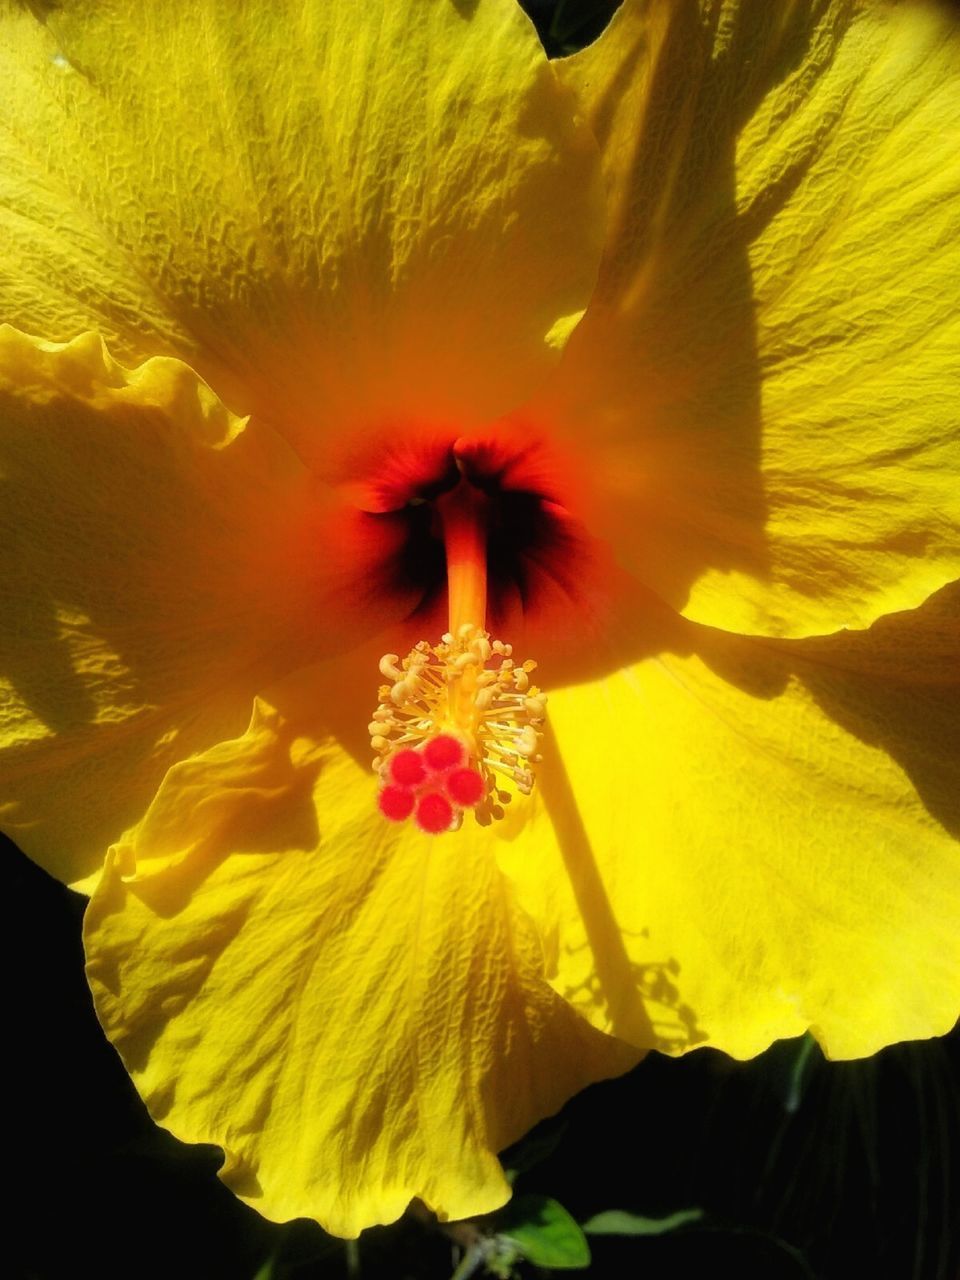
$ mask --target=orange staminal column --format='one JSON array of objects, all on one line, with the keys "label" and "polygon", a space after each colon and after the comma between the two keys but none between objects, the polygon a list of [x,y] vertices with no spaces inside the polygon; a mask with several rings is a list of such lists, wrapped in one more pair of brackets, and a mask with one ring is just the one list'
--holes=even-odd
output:
[{"label": "orange staminal column", "polygon": [[462,477],[458,484],[438,499],[435,505],[442,527],[447,569],[449,630],[455,637],[466,624],[483,631],[486,615],[487,563],[487,506],[489,501],[485,494]]},{"label": "orange staminal column", "polygon": [[531,764],[540,760],[538,750],[546,698],[530,681],[535,662],[514,663],[511,648],[484,631],[487,579],[487,496],[463,477],[455,487],[439,497],[435,505],[444,540],[448,583],[449,631],[434,645],[422,639],[404,659],[388,653],[380,661],[380,673],[388,682],[379,688],[379,703],[368,728],[381,785],[378,802],[381,813],[391,821],[413,820],[421,830],[434,835],[458,829],[468,808],[484,824],[501,817],[514,792],[528,794],[534,785]]}]

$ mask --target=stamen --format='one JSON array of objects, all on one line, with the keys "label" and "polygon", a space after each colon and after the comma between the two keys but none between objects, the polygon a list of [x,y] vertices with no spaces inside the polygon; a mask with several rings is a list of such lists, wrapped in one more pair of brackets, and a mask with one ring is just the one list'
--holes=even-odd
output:
[{"label": "stamen", "polygon": [[[416,825],[433,834],[449,831],[462,811],[470,808],[483,825],[501,816],[514,793],[529,794],[535,782],[531,765],[539,761],[540,730],[545,717],[546,697],[529,681],[535,662],[513,663],[510,646],[494,640],[478,627],[463,624],[457,637],[447,632],[436,646],[421,640],[404,659],[389,654],[381,661],[380,672],[390,671],[393,682],[380,686],[379,703],[370,724],[371,744],[376,754],[374,767],[381,779],[380,808],[386,817],[402,822],[415,810]],[[392,794],[399,789],[413,798],[405,810]]]},{"label": "stamen", "polygon": [[486,604],[486,495],[462,478],[459,484],[436,500],[445,542],[448,583],[449,630],[435,646],[421,640],[404,659],[392,653],[380,658],[379,671],[387,682],[379,689],[379,702],[368,727],[375,756],[374,768],[380,777],[379,809],[386,818],[402,822],[412,815],[418,827],[431,835],[458,829],[465,809],[472,809],[482,825],[501,817],[514,792],[529,794],[534,782],[531,764],[539,761],[540,728],[544,722],[546,697],[529,681],[535,662],[514,663],[511,645],[492,639],[483,628]]}]

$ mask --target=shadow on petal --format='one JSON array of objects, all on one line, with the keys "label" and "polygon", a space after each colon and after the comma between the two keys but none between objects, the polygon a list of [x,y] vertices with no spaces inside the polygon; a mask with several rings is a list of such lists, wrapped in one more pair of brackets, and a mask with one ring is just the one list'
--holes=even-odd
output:
[{"label": "shadow on petal", "polygon": [[[553,731],[548,728],[544,736],[550,767],[544,770],[541,789],[584,928],[592,958],[591,983],[595,984],[594,1001],[605,1006],[606,1020],[612,1033],[634,1045],[665,1050],[691,1047],[706,1037],[699,1031],[693,1010],[682,1002],[673,978],[680,973],[679,963],[673,958],[661,964],[639,964],[632,960],[611,904]],[[659,1016],[655,1023],[648,1008],[668,1009],[672,1015],[668,1021]]]},{"label": "shadow on petal", "polygon": [[863,742],[882,749],[905,770],[929,814],[952,835],[960,839],[960,583],[942,589],[916,611],[884,617],[867,631],[797,642],[795,671],[827,715]]}]

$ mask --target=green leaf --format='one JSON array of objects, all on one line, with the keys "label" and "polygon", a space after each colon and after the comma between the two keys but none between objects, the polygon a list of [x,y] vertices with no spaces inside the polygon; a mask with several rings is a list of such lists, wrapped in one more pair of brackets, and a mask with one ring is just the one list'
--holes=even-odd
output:
[{"label": "green leaf", "polygon": [[581,1269],[590,1265],[590,1249],[582,1230],[573,1217],[556,1201],[547,1197],[535,1195],[522,1195],[513,1200],[493,1219],[497,1237],[511,1242],[528,1261],[537,1266],[554,1269]]},{"label": "green leaf", "polygon": [[611,1210],[599,1213],[583,1224],[583,1229],[586,1233],[596,1235],[655,1236],[671,1232],[703,1218],[703,1209],[686,1209],[661,1218],[645,1217],[621,1210]]}]

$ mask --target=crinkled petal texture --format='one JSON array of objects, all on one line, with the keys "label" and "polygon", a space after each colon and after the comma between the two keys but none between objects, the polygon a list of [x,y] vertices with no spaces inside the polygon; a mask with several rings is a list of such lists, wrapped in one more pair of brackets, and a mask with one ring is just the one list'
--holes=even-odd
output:
[{"label": "crinkled petal texture", "polygon": [[27,5],[0,3],[0,73],[7,103],[0,129],[0,309],[5,320],[54,340],[97,327],[119,359],[180,354],[240,413],[256,409],[280,424],[305,458],[329,465],[320,442],[325,430],[385,419],[483,420],[513,405],[543,375],[590,296],[601,251],[603,199],[595,142],[543,55],[534,28],[513,0],[182,0],[146,7],[123,0],[63,0],[39,23]]},{"label": "crinkled petal texture", "polygon": [[114,363],[93,334],[64,345],[41,343],[4,325],[0,329],[0,825],[42,866],[71,882],[100,866],[108,844],[143,813],[168,765],[201,746],[243,730],[257,688],[317,647],[315,632],[331,632],[330,609],[313,534],[323,503],[290,446],[266,429],[232,416],[189,368],[170,358],[154,358],[131,372]]},{"label": "crinkled petal texture", "polygon": [[540,929],[553,985],[598,1025],[637,1041],[642,1001],[655,1046],[670,1051],[706,1043],[743,1058],[809,1027],[833,1057],[865,1056],[896,1040],[945,1034],[960,1015],[960,770],[960,590],[947,588],[919,611],[886,618],[864,633],[792,642],[753,641],[650,614],[651,656],[606,679],[551,694],[550,720],[555,738],[540,772],[541,833],[551,820],[558,839],[522,838],[506,848],[504,864]]},{"label": "crinkled petal texture", "polygon": [[[697,626],[652,603],[644,619],[649,651],[615,676],[555,692],[538,789],[497,824],[432,838],[374,817],[374,785],[362,762],[360,654],[292,677],[259,706],[245,735],[171,768],[147,816],[120,841],[87,913],[85,941],[98,1014],[156,1117],[182,1138],[223,1145],[226,1181],[269,1217],[311,1216],[344,1235],[396,1216],[414,1194],[446,1216],[474,1215],[500,1204],[507,1191],[491,1154],[587,1082],[627,1068],[637,1048],[677,1052],[706,1043],[743,1057],[810,1026],[832,1056],[859,1056],[897,1039],[945,1033],[960,1011],[960,871],[958,766],[960,595],[955,589],[860,634],[796,642],[749,641]],[[326,713],[335,737],[315,730]]]},{"label": "crinkled petal texture", "polygon": [[[492,834],[473,825],[456,838],[440,839],[388,825],[375,813],[370,774],[333,741],[305,737],[260,703],[246,735],[172,768],[144,820],[126,839],[91,900],[85,926],[88,971],[100,1018],[156,1118],[182,1139],[218,1143],[228,1154],[222,1175],[235,1191],[269,1218],[313,1217],[339,1235],[395,1219],[417,1195],[446,1219],[492,1211],[510,1192],[494,1154],[588,1082],[626,1069],[637,1052],[590,1027],[544,980],[539,942],[497,868]],[[126,883],[119,873],[123,861],[138,870]]]},{"label": "crinkled petal texture", "polygon": [[797,637],[866,626],[883,614],[913,607],[960,573],[960,437],[955,410],[960,387],[960,36],[954,17],[933,4],[770,4],[763,0],[627,0],[597,43],[560,65],[580,93],[600,143],[611,196],[609,239],[597,294],[569,348],[550,402],[539,411],[575,435],[588,433],[600,500],[593,518],[645,582],[688,617],[735,632]]}]

